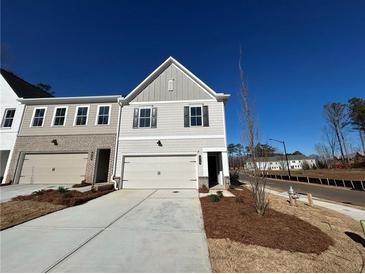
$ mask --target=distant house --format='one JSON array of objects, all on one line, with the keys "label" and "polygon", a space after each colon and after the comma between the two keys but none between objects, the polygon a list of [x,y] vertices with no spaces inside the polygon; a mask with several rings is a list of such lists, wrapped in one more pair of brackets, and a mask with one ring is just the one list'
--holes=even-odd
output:
[{"label": "distant house", "polygon": [[[274,170],[272,171],[286,170],[287,168],[287,164],[286,159],[284,155],[280,156],[267,157],[264,159],[260,160],[256,163],[258,168],[261,170]],[[308,157],[304,155],[288,155],[289,168],[292,170],[301,170],[306,165],[310,167],[315,166],[316,166],[316,159]],[[251,169],[254,167],[253,166],[252,162],[246,162],[245,167],[245,169]]]},{"label": "distant house", "polygon": [[0,132],[0,183],[3,182],[3,178],[6,178],[9,169],[10,161],[13,151],[21,121],[23,115],[24,105],[17,100],[20,98],[30,98],[53,97],[49,93],[25,81],[7,70],[1,69],[0,84],[1,95],[0,106],[0,115],[1,119]]}]

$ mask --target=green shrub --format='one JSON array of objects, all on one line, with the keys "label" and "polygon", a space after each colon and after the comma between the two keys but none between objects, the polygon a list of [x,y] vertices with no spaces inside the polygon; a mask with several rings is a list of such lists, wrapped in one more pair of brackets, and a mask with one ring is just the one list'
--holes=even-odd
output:
[{"label": "green shrub", "polygon": [[32,195],[38,195],[36,196],[41,195],[45,193],[45,191],[46,190],[42,189],[40,190],[39,190],[32,192]]},{"label": "green shrub", "polygon": [[220,199],[223,198],[223,191],[217,191],[216,195],[217,193],[217,195]]},{"label": "green shrub", "polygon": [[212,195],[208,195],[209,200],[212,202],[219,202],[220,201],[220,197],[219,196],[215,194],[210,194]]},{"label": "green shrub", "polygon": [[63,193],[65,193],[69,191],[69,190],[64,187],[60,186],[59,188],[58,186],[58,192]]}]

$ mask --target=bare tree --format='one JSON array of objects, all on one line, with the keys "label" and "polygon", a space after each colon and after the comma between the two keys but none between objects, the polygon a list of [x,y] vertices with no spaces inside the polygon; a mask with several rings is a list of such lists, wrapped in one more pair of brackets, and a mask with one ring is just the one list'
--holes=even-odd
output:
[{"label": "bare tree", "polygon": [[244,72],[242,64],[242,51],[240,50],[239,66],[240,82],[240,91],[242,112],[243,116],[243,120],[245,124],[245,136],[247,139],[248,144],[247,148],[248,152],[248,160],[251,164],[252,170],[252,176],[249,181],[250,182],[252,194],[254,199],[256,212],[261,216],[265,214],[265,211],[269,204],[267,195],[266,190],[266,178],[264,173],[266,172],[266,168],[261,166],[261,163],[265,163],[265,155],[257,155],[256,147],[259,143],[258,132],[259,132],[258,128],[251,105],[247,83],[244,76]]},{"label": "bare tree", "polygon": [[325,164],[328,168],[329,165],[329,161],[331,157],[331,150],[328,145],[327,147],[325,144],[319,143],[315,145],[315,151],[316,151],[318,155],[320,160],[325,163]]},{"label": "bare tree", "polygon": [[323,132],[324,138],[330,151],[331,160],[328,163],[331,168],[332,166],[332,162],[334,161],[336,153],[337,145],[338,141],[337,140],[336,135],[333,128],[327,126],[323,128]]},{"label": "bare tree", "polygon": [[348,156],[347,148],[344,136],[344,130],[349,123],[346,111],[346,105],[341,103],[329,103],[324,106],[324,114],[327,121],[329,125],[334,131],[336,135],[341,155],[343,161],[347,162],[347,154]]}]

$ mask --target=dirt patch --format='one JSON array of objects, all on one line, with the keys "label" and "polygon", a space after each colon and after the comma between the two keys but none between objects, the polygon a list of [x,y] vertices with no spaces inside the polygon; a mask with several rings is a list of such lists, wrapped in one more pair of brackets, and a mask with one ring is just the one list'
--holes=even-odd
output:
[{"label": "dirt patch", "polygon": [[332,239],[318,228],[296,217],[279,212],[269,208],[264,216],[259,216],[256,212],[253,206],[253,200],[249,190],[244,190],[240,191],[232,190],[237,198],[222,198],[218,203],[212,203],[208,198],[201,198],[205,227],[208,238],[228,238],[232,240],[246,244],[257,245],[295,252],[312,253],[319,254],[328,248],[333,243]]},{"label": "dirt patch", "polygon": [[[363,240],[363,234],[359,223],[348,217],[330,210],[318,207],[310,207],[299,201],[297,208],[289,206],[286,200],[280,197],[274,195],[270,195],[270,207],[274,210],[300,219],[316,227],[333,239],[333,244],[328,247],[328,249],[318,254],[314,253],[294,252],[244,243],[222,237],[224,239],[208,238],[209,251],[213,272],[359,272],[364,271],[365,253],[365,249],[362,245],[362,240],[354,240],[349,234],[361,235]],[[243,227],[247,223],[242,223]],[[261,227],[258,232],[261,233]]]},{"label": "dirt patch", "polygon": [[1,203],[0,206],[1,219],[0,224],[0,230],[25,222],[30,220],[61,209],[67,207],[63,205],[56,205],[51,203],[43,202],[39,202],[28,200],[22,201],[12,201]]},{"label": "dirt patch", "polygon": [[18,196],[12,199],[14,201],[22,201],[29,200],[39,202],[46,202],[58,205],[63,205],[68,207],[71,206],[79,205],[93,199],[111,192],[114,190],[95,191],[91,191],[81,192],[74,190],[65,190],[61,191],[52,189],[49,190],[44,190],[38,191],[30,195]]},{"label": "dirt patch", "polygon": [[[291,175],[294,176],[315,177],[322,178],[338,179],[351,180],[365,180],[365,169],[358,168],[360,169],[328,169],[306,170],[291,170]],[[273,175],[282,175],[286,176],[288,175],[287,171],[270,171],[269,173]]]}]

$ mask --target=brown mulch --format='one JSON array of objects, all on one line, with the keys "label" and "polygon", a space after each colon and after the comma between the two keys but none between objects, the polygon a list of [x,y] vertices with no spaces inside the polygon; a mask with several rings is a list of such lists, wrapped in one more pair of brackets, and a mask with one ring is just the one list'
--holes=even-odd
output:
[{"label": "brown mulch", "polygon": [[38,192],[35,194],[26,195],[22,196],[18,196],[12,199],[14,201],[19,201],[30,200],[40,202],[46,202],[58,205],[63,205],[68,207],[82,204],[88,201],[112,192],[113,190],[110,189],[101,191],[91,191],[82,192],[74,190],[68,190],[64,192],[60,192],[59,190],[49,189],[51,190],[46,190]]},{"label": "brown mulch", "polygon": [[294,216],[285,214],[272,209],[268,208],[264,216],[258,216],[253,205],[253,199],[250,192],[245,189],[241,191],[235,190],[230,190],[237,198],[231,198],[225,197],[216,203],[212,203],[208,197],[201,198],[205,229],[208,238],[227,239],[249,245],[255,245],[294,252],[311,253],[319,254],[327,249],[334,243],[332,239],[318,228],[305,221]]},{"label": "brown mulch", "polygon": [[54,204],[46,202],[38,202],[30,200],[25,200],[21,201],[11,201],[5,202],[0,204],[0,211],[1,215],[0,222],[0,230],[2,230],[25,222],[44,215],[57,211],[66,207],[67,206]]},{"label": "brown mulch", "polygon": [[90,184],[92,183],[82,182],[78,184],[75,184],[71,187],[75,188],[79,188],[88,186],[92,185]]}]

